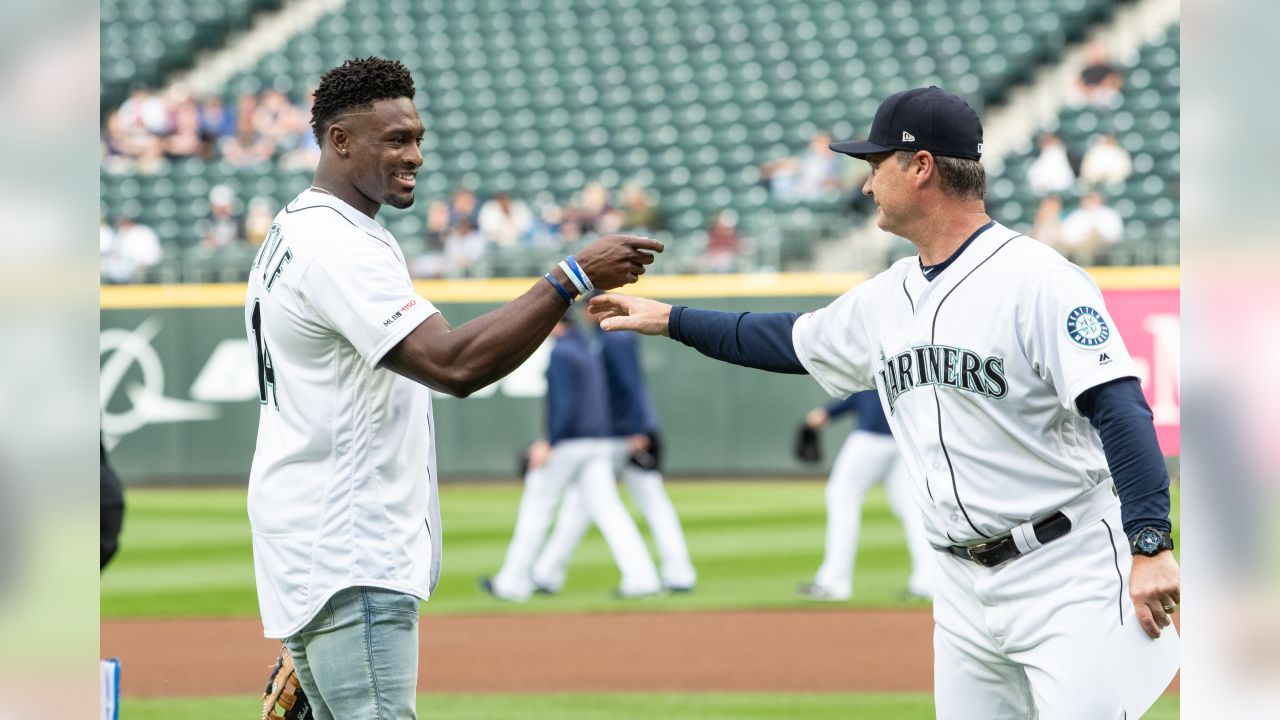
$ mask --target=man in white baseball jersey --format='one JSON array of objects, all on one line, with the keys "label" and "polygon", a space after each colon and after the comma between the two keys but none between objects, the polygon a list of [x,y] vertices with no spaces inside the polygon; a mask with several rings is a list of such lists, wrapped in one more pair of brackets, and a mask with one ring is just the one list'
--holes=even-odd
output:
[{"label": "man in white baseball jersey", "polygon": [[933,593],[934,554],[925,535],[919,512],[911,496],[910,482],[876,392],[867,390],[810,411],[804,420],[811,429],[820,430],[831,420],[850,412],[856,413],[856,426],[840,449],[832,466],[826,489],[827,523],[823,561],[812,581],[800,584],[798,591],[801,596],[815,601],[842,602],[852,598],[863,501],[867,492],[877,483],[883,482],[890,508],[903,524],[911,565],[906,594],[915,599],[930,599]]},{"label": "man in white baseball jersey", "polygon": [[253,265],[246,298],[245,326],[255,352],[261,412],[248,496],[259,604],[266,637],[284,639],[293,655],[301,682],[317,719],[415,718],[419,599],[426,600],[439,578],[441,543],[430,388],[462,398],[514,370],[538,347],[574,298],[592,284],[610,288],[635,280],[662,245],[640,237],[606,236],[566,261],[509,305],[452,329],[430,302],[416,293],[396,239],[373,219],[383,203],[404,209],[412,204],[424,126],[414,105],[414,85],[408,70],[398,62],[371,58],[349,61],[325,74],[315,94],[311,123],[322,151],[313,185],[280,211]]},{"label": "man in white baseball jersey", "polygon": [[638,529],[619,496],[614,477],[616,443],[612,438],[611,410],[602,351],[565,316],[553,331],[554,343],[547,369],[546,433],[549,451],[536,442],[530,453],[530,470],[526,476],[516,524],[502,567],[494,578],[481,577],[478,585],[485,592],[503,601],[525,602],[535,589],[531,569],[546,537],[556,506],[571,488],[587,523],[595,523],[604,537],[622,575],[617,594],[625,598],[649,597],[661,591],[659,576]]},{"label": "man in white baseball jersey", "polygon": [[[935,691],[938,718],[1123,718],[1146,710],[1126,692],[1151,667],[1169,664],[1173,645],[1151,642],[1168,626],[1180,595],[1179,571],[1171,552],[1167,474],[1132,361],[1090,276],[1044,245],[993,222],[985,212],[981,122],[967,103],[936,88],[921,88],[887,97],[875,115],[869,140],[834,144],[833,150],[864,159],[873,167],[862,191],[876,200],[879,227],[908,239],[920,250],[818,311],[800,317],[790,313],[721,313],[667,305],[640,298],[608,294],[591,301],[605,328],[668,335],[719,359],[778,372],[808,373],[834,397],[876,387],[908,468],[930,541],[939,551],[935,595]],[[1132,674],[1123,677],[1102,660],[1116,654],[1133,660]],[[1162,688],[1169,676],[1142,680]]]},{"label": "man in white baseball jersey", "polygon": [[[637,336],[633,333],[603,333],[593,323],[592,338],[600,347],[607,382],[612,434],[616,437],[615,465],[632,500],[649,527],[658,554],[663,588],[672,593],[692,592],[697,578],[677,512],[665,490],[660,467],[662,448],[656,409],[647,389],[641,368]],[[543,592],[556,593],[564,586],[572,556],[590,525],[589,508],[580,487],[570,487],[566,492],[552,532],[532,568],[533,583]]]}]

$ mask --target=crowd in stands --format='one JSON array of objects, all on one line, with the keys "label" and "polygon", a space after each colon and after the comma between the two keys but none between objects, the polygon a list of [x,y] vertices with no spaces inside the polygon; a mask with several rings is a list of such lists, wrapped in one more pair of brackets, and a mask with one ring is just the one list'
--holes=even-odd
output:
[{"label": "crowd in stands", "polygon": [[307,106],[297,105],[284,93],[276,89],[240,94],[233,107],[227,107],[222,98],[215,94],[200,98],[194,97],[186,86],[177,83],[163,93],[156,93],[143,88],[135,89],[119,108],[107,116],[102,135],[103,165],[110,172],[156,172],[163,166],[163,160],[178,161],[189,158],[222,159],[238,167],[253,167],[270,161],[287,168],[314,168],[319,159],[319,148],[309,126],[311,90],[307,94]]},{"label": "crowd in stands", "polygon": [[[311,90],[303,103],[276,89],[238,95],[231,106],[217,93],[198,98],[179,83],[160,93],[138,88],[105,120],[102,135],[103,165],[108,173],[148,173],[185,158],[220,160],[239,168],[314,169],[321,153],[309,123]],[[489,276],[493,255],[511,251],[571,249],[590,234],[621,232],[652,235],[668,228],[657,194],[636,183],[625,184],[618,192],[592,181],[563,203],[546,193],[527,199],[502,191],[481,198],[474,189],[459,187],[447,198],[420,198],[422,236],[400,239],[408,251],[411,274],[423,278],[460,278]],[[1077,262],[1090,265],[1125,236],[1124,218],[1106,202],[1109,189],[1126,180],[1133,170],[1132,158],[1115,136],[1100,129],[1083,152],[1074,152],[1052,131],[1038,137],[1038,154],[1026,173],[1027,187],[1040,198],[1031,233]],[[799,155],[773,159],[759,167],[759,182],[774,203],[802,205],[848,197],[858,192],[857,164],[845,162],[828,148],[832,136],[817,131]],[[194,229],[198,252],[214,256],[224,250],[259,246],[284,198],[238,198],[230,185],[216,185],[208,192],[208,214]],[[165,248],[156,233],[133,217],[117,217],[113,227],[104,219],[101,230],[102,276],[105,282],[136,282],[161,261]],[[731,272],[743,269],[754,242],[741,233],[736,212],[725,209],[711,216],[704,231],[678,241],[701,248],[692,269],[702,272]],[[1093,42],[1086,48],[1087,62],[1070,91],[1069,103],[1100,108],[1114,107],[1123,100],[1124,76],[1111,61],[1103,44]]]},{"label": "crowd in stands", "polygon": [[[1113,134],[1097,133],[1081,156],[1073,156],[1061,139],[1053,132],[1044,132],[1038,139],[1038,155],[1028,169],[1026,180],[1029,188],[1041,199],[1033,220],[1032,236],[1054,247],[1079,265],[1093,265],[1108,247],[1124,238],[1124,221],[1120,213],[1108,205],[1104,193],[1107,187],[1123,183],[1132,171],[1132,159]],[[1112,107],[1120,101],[1124,77],[1109,60],[1105,46],[1095,41],[1086,47],[1087,63],[1077,79],[1070,102],[1098,107]],[[1067,212],[1061,196],[1074,190],[1082,192],[1078,206]]]}]

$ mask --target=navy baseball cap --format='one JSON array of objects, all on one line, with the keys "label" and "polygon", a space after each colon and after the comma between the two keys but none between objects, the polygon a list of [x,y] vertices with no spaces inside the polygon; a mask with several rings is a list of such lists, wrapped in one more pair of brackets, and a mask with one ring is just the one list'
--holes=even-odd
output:
[{"label": "navy baseball cap", "polygon": [[977,160],[981,158],[983,135],[981,121],[972,107],[960,97],[948,93],[935,86],[900,92],[890,96],[879,106],[871,126],[868,139],[829,144],[830,150],[862,159],[871,154],[895,150],[926,150],[936,155]]}]

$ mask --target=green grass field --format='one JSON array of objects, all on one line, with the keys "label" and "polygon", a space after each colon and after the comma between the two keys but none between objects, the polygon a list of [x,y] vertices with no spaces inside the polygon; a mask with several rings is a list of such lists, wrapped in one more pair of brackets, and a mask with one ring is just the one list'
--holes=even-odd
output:
[{"label": "green grass field", "polygon": [[[620,693],[616,694],[437,694],[418,696],[418,715],[431,720],[651,720],[775,720],[782,718],[812,720],[845,720],[852,717],[879,720],[915,720],[934,717],[933,698],[926,694],[732,694],[718,693],[644,694]],[[197,702],[185,700],[124,700],[121,715],[126,720],[210,720],[251,716],[259,707],[255,697],[202,698]],[[1178,697],[1166,695],[1143,717],[1147,720],[1176,720],[1178,716]]]},{"label": "green grass field", "polygon": [[[699,575],[697,592],[636,603],[616,600],[610,594],[619,577],[602,539],[594,529],[577,552],[565,591],[555,598],[537,597],[523,605],[502,604],[476,590],[476,577],[498,571],[509,539],[521,488],[516,485],[447,485],[441,490],[445,541],[443,574],[435,596],[425,607],[427,613],[489,613],[735,609],[809,606],[794,596],[795,584],[810,578],[821,560],[825,516],[821,481],[698,482],[670,482],[668,488],[681,516]],[[120,553],[101,578],[102,618],[255,616],[257,612],[244,489],[130,489]],[[932,718],[932,698],[926,694],[656,694],[424,695],[420,698],[421,715],[435,719],[521,718],[525,720],[607,718],[614,720],[661,717],[675,720],[721,718]],[[881,488],[871,492],[864,509],[853,607],[927,607],[901,600],[907,577],[907,557],[900,526],[889,511]],[[248,716],[255,698],[148,699],[126,698],[121,716],[128,719],[205,720]],[[1177,697],[1164,697],[1147,718],[1178,718]],[[1175,487],[1173,499],[1176,519],[1178,498]]]}]

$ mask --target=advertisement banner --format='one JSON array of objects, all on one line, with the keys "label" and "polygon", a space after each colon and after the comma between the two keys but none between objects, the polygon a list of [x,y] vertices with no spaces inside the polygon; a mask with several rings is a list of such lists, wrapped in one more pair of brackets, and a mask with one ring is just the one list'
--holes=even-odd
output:
[{"label": "advertisement banner", "polygon": [[[259,411],[254,356],[244,335],[243,286],[173,287],[104,289],[100,349],[100,393],[103,439],[125,482],[245,482],[254,446]],[[707,360],[688,347],[659,338],[644,338],[640,342],[643,368],[661,418],[668,473],[735,477],[824,472],[848,425],[837,425],[827,432],[829,451],[823,466],[801,465],[791,457],[790,442],[804,412],[830,399],[807,377],[769,374]],[[438,395],[435,413],[441,477],[514,477],[518,453],[541,433],[547,350],[546,346],[514,373],[464,400]],[[1153,282],[1126,283],[1100,278],[1108,308],[1137,365],[1165,455],[1180,455],[1179,291],[1166,272]],[[806,311],[826,305],[836,293],[861,279],[832,276],[782,276],[772,287],[755,278],[732,284],[727,278],[653,279],[653,289],[667,301],[723,310]],[[477,291],[477,284],[455,283],[446,289],[422,288],[425,297],[443,297],[447,289],[458,301],[436,303],[454,326],[497,307],[500,298]]]}]

